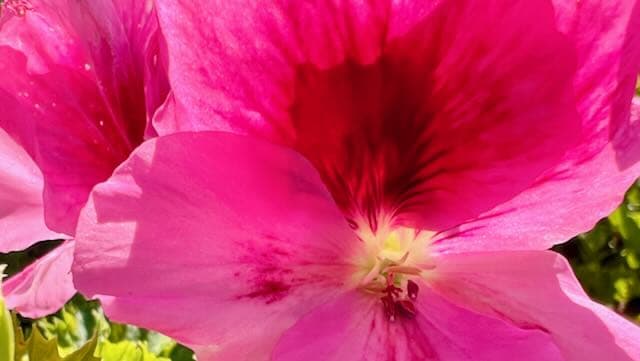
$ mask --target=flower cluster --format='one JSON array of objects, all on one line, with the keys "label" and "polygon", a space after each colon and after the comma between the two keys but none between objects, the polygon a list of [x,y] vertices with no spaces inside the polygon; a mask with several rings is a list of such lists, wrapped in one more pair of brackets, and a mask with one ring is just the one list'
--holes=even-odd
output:
[{"label": "flower cluster", "polygon": [[199,360],[373,360],[556,360],[561,361],[640,360],[640,328],[591,300],[579,285],[565,259],[546,249],[586,230],[616,207],[628,186],[640,175],[640,102],[632,97],[640,66],[640,1],[632,0],[444,0],[440,1],[392,0],[144,0],[6,0],[0,3],[0,148],[0,252],[19,250],[44,239],[64,239],[62,244],[3,284],[6,305],[31,318],[57,311],[76,291],[100,300],[109,318],[163,332],[195,349]]}]

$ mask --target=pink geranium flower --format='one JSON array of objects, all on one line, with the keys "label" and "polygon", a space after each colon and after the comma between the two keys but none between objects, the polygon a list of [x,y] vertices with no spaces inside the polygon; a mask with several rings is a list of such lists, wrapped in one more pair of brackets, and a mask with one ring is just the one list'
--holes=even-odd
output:
[{"label": "pink geranium flower", "polygon": [[147,141],[105,182],[95,187],[79,222],[74,267],[75,283],[83,293],[99,298],[112,319],[156,329],[194,347],[200,360],[589,360],[640,360],[640,328],[586,297],[562,256],[543,250],[589,228],[618,204],[624,191],[639,173],[637,116],[630,117],[631,99],[638,69],[640,45],[632,34],[640,20],[636,1],[259,1],[157,1],[160,23],[167,40],[172,98],[154,124],[161,134],[184,131]]},{"label": "pink geranium flower", "polygon": [[[0,242],[0,252],[20,250],[43,239],[73,238],[79,212],[84,205],[93,186],[109,177],[113,170],[144,139],[147,123],[168,92],[168,85],[162,68],[161,43],[155,11],[150,2],[120,0],[95,2],[81,1],[3,1],[0,20],[0,157],[12,159],[0,171],[0,192],[3,200],[0,226],[6,236]],[[55,311],[75,292],[70,275],[73,242],[69,241],[6,282],[4,288],[8,305],[27,316],[36,317]]]}]

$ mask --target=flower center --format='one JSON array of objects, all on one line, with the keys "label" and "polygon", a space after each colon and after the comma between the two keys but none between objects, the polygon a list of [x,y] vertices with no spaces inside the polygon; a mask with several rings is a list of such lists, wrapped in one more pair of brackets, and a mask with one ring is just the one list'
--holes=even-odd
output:
[{"label": "flower center", "polygon": [[416,311],[413,302],[417,299],[419,291],[417,280],[424,276],[424,272],[435,268],[428,261],[427,248],[433,233],[406,228],[398,228],[391,230],[382,230],[373,234],[360,234],[366,246],[366,253],[360,263],[363,275],[359,283],[359,287],[362,291],[379,297],[386,316],[391,321],[395,321],[397,317],[414,318]]}]

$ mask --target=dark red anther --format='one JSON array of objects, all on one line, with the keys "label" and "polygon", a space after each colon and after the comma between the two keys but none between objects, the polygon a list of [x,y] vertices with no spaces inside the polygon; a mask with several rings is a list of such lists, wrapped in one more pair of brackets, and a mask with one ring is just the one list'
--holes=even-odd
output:
[{"label": "dark red anther", "polygon": [[414,305],[411,301],[407,300],[400,300],[395,302],[396,306],[396,307],[401,315],[407,318],[411,319],[415,317],[416,313],[416,311]]},{"label": "dark red anther", "polygon": [[418,286],[414,281],[410,280],[408,280],[407,283],[407,292],[408,296],[411,300],[415,300],[417,297],[419,291],[419,287]]},{"label": "dark red anther", "polygon": [[389,295],[382,297],[381,300],[383,304],[385,314],[390,321],[394,321],[396,316],[396,307],[394,299]]}]

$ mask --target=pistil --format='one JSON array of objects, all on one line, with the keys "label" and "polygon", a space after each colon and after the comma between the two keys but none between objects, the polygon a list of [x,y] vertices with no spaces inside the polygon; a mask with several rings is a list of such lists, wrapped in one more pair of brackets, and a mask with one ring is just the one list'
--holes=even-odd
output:
[{"label": "pistil", "polygon": [[[395,275],[392,273],[388,273],[386,278],[387,286],[384,290],[385,295],[380,298],[382,302],[385,314],[391,322],[395,321],[398,314],[399,315],[410,319],[415,317],[416,311],[413,302],[417,297],[418,289],[418,285],[414,282],[410,280],[407,281],[407,289],[405,290],[399,287],[395,286],[394,281]],[[405,298],[407,295],[409,299]]]},{"label": "pistil", "polygon": [[[419,276],[422,271],[420,268],[400,264],[387,260],[376,259],[376,263],[362,281],[362,289],[375,294],[381,294],[380,300],[381,300],[385,314],[390,321],[395,321],[398,315],[408,318],[413,318],[416,313],[413,303],[417,298],[419,287],[416,282],[409,279],[404,282],[404,277],[411,276]],[[397,286],[406,283],[406,289]],[[407,260],[407,256],[401,258],[402,263]]]},{"label": "pistil", "polygon": [[418,299],[419,289],[418,283],[412,279],[422,277],[424,271],[434,268],[427,261],[426,250],[432,233],[426,232],[419,232],[406,228],[401,228],[393,230],[387,228],[382,232],[369,234],[363,237],[367,245],[368,262],[363,258],[363,263],[368,265],[365,275],[360,282],[360,289],[379,297],[386,317],[392,322],[400,317],[411,319],[416,316],[416,309],[413,302]]}]

